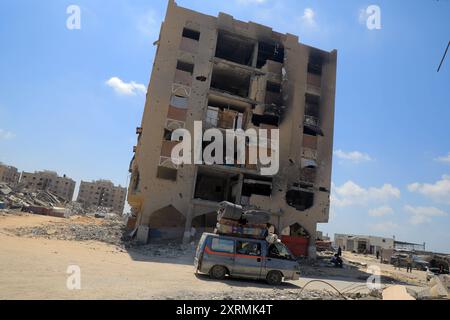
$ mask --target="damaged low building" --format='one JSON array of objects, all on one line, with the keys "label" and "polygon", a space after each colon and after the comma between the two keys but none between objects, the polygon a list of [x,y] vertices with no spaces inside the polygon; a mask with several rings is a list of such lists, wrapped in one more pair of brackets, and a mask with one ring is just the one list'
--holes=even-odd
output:
[{"label": "damaged low building", "polygon": [[[301,43],[297,35],[276,33],[269,27],[251,22],[242,22],[223,12],[214,17],[183,8],[170,0],[165,19],[162,25],[150,82],[141,126],[137,128],[137,142],[129,169],[131,174],[127,200],[132,208],[132,220],[135,227],[149,228],[150,232],[138,232],[143,242],[153,238],[173,237],[188,240],[194,227],[198,233],[215,228],[217,204],[222,201],[229,201],[250,208],[265,210],[271,213],[271,223],[276,232],[306,245],[305,255],[315,256],[316,224],[328,222],[331,178],[337,51],[326,52]],[[178,141],[171,141],[171,132],[182,127],[193,133],[194,121],[203,121],[203,128],[235,129],[279,129],[279,172],[272,176],[261,175],[261,165],[248,163],[232,165],[175,165],[171,159],[171,151]],[[255,146],[247,144],[245,149],[249,150]]]},{"label": "damaged low building", "polygon": [[376,255],[377,253],[381,253],[382,251],[393,250],[395,246],[395,240],[391,238],[382,237],[366,235],[340,234],[334,234],[334,242],[336,247],[341,247],[342,251],[347,251],[359,253],[370,254]]}]

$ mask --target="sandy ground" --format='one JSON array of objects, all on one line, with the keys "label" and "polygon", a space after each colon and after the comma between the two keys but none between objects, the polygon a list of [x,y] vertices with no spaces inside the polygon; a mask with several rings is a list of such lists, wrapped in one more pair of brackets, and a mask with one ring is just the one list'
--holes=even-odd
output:
[{"label": "sandy ground", "polygon": [[[274,291],[273,288],[260,281],[247,281],[230,279],[222,281],[212,281],[206,276],[196,276],[193,269],[191,252],[182,257],[169,259],[144,255],[138,252],[128,251],[116,246],[100,242],[86,241],[69,241],[38,238],[18,237],[6,229],[36,226],[48,223],[65,223],[66,219],[33,215],[1,215],[0,223],[0,299],[149,299],[194,298],[200,296],[214,296],[219,292],[223,294],[243,294],[246,298],[250,294],[261,294]],[[363,271],[337,270],[328,268],[321,273],[307,272],[300,280],[287,282],[277,288],[277,294],[283,297],[283,292],[294,294],[298,291],[310,280],[325,280],[341,291],[350,290],[354,292],[368,292],[364,284],[368,274]],[[66,270],[73,264],[81,268],[81,290],[68,290],[66,284],[69,275]],[[328,285],[318,282],[307,286],[309,290],[332,290]],[[420,279],[423,275],[418,273],[408,283],[413,284],[421,284]],[[387,275],[394,271],[391,266],[382,265],[381,267]],[[368,260],[368,262],[377,264],[377,261]],[[354,260],[362,257],[348,257]],[[405,280],[411,277],[405,273]]]}]

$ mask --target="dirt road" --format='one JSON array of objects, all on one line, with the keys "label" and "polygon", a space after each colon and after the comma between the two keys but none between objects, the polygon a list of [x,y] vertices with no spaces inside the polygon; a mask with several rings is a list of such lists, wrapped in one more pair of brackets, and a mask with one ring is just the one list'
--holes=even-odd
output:
[{"label": "dirt road", "polygon": [[[195,276],[193,268],[193,247],[182,256],[175,258],[156,257],[131,250],[125,250],[121,247],[96,241],[71,241],[48,239],[37,237],[18,237],[11,232],[11,228],[30,227],[54,223],[65,223],[64,219],[43,216],[29,215],[20,216],[12,215],[2,215],[0,221],[0,299],[174,299],[185,298],[189,299],[202,298],[221,299],[232,298],[261,299],[265,298],[296,299],[300,290],[306,282],[324,277],[307,276],[297,281],[288,282],[274,289],[263,282],[234,280],[212,281],[206,276]],[[349,279],[333,277],[325,280],[340,290],[361,286],[353,292],[367,292],[364,279]],[[81,271],[81,290],[69,290],[66,285],[69,275],[66,270],[72,265],[79,266]],[[322,283],[313,283],[303,292],[308,294],[307,298],[324,298],[314,290],[334,290]]]}]

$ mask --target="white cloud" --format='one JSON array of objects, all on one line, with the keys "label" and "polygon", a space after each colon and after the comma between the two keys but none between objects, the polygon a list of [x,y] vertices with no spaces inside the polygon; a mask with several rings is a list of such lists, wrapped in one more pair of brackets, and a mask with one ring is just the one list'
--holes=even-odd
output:
[{"label": "white cloud", "polygon": [[375,217],[384,217],[382,216],[393,214],[394,212],[392,208],[388,206],[383,206],[381,207],[380,207],[369,210],[369,215]]},{"label": "white cloud", "polygon": [[397,198],[400,198],[400,190],[390,184],[385,184],[379,188],[371,187],[366,189],[358,185],[352,181],[348,181],[342,185],[338,187],[333,184],[332,183],[331,198],[332,203],[338,207],[343,207],[357,205],[366,205],[372,202],[382,201],[386,201]]},{"label": "white cloud", "polygon": [[15,136],[15,134],[9,131],[8,131],[1,129],[0,130],[0,140],[9,140],[14,138]]},{"label": "white cloud", "polygon": [[304,11],[302,18],[301,16],[301,21],[306,25],[313,26],[316,24],[315,17],[316,15],[313,9],[311,8],[305,8]]},{"label": "white cloud", "polygon": [[371,225],[370,227],[373,231],[377,232],[384,233],[388,232],[393,231],[398,228],[398,225],[395,223],[391,221],[384,221],[386,222],[382,222]]},{"label": "white cloud", "polygon": [[437,202],[441,202],[443,203],[450,204],[450,176],[444,175],[441,180],[439,180],[433,184],[427,183],[420,183],[416,182],[408,185],[408,190],[411,192],[416,192],[421,194]]},{"label": "white cloud", "polygon": [[445,163],[449,163],[450,165],[450,151],[446,156],[442,156],[435,159],[437,161]]},{"label": "white cloud", "polygon": [[447,216],[447,213],[435,207],[413,207],[407,204],[404,208],[405,211],[412,215],[410,220],[411,224],[416,225],[431,222],[432,217],[443,216]]},{"label": "white cloud", "polygon": [[139,92],[146,94],[146,89],[145,85],[137,83],[133,81],[127,83],[121,80],[121,79],[117,77],[113,77],[106,81],[106,84],[115,90],[118,94],[125,95],[135,95]]},{"label": "white cloud", "polygon": [[334,155],[340,159],[347,160],[348,160],[355,163],[359,163],[365,161],[369,161],[373,160],[368,154],[357,151],[346,152],[339,149],[334,151]]}]

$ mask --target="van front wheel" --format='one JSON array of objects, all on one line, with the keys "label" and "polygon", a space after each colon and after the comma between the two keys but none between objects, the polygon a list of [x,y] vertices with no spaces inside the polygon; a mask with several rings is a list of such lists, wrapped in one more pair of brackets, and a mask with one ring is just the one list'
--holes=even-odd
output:
[{"label": "van front wheel", "polygon": [[270,285],[280,285],[282,282],[282,274],[278,271],[271,271],[267,274],[266,279],[267,283]]},{"label": "van front wheel", "polygon": [[209,273],[211,278],[219,280],[221,280],[225,278],[227,271],[225,267],[221,266],[216,266],[212,267]]}]

